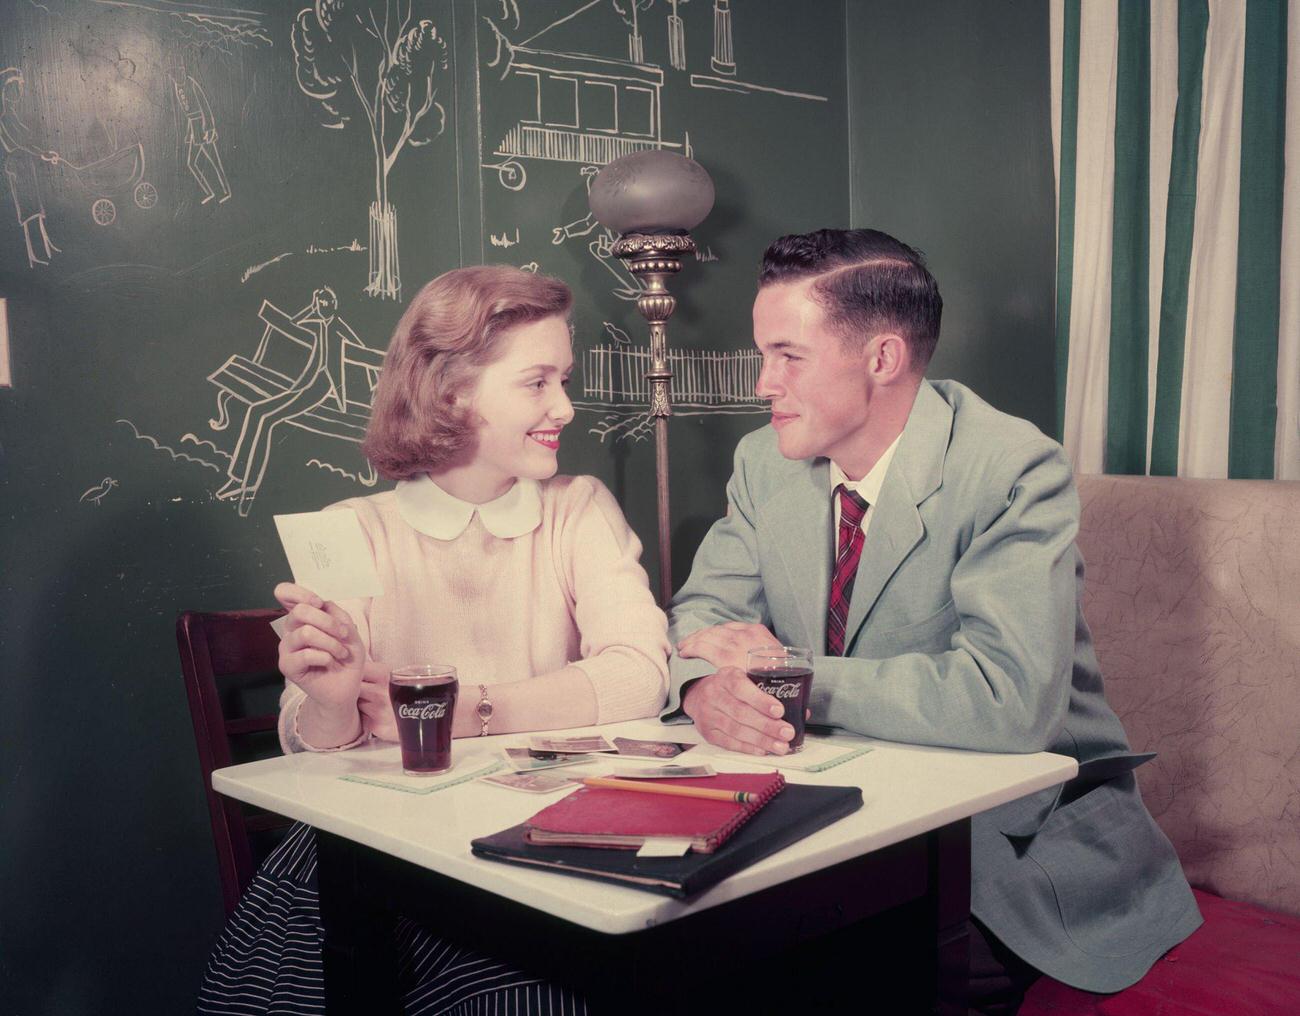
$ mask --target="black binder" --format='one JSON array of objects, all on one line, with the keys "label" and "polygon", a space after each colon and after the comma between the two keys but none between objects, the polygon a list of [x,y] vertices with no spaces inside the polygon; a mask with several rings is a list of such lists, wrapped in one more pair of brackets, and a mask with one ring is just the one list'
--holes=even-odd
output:
[{"label": "black binder", "polygon": [[543,868],[680,898],[691,897],[753,863],[859,809],[863,802],[860,788],[851,786],[818,786],[790,784],[715,852],[710,854],[690,852],[680,857],[638,857],[636,851],[610,848],[535,846],[525,840],[525,823],[471,842],[472,852],[479,857],[526,866]]}]

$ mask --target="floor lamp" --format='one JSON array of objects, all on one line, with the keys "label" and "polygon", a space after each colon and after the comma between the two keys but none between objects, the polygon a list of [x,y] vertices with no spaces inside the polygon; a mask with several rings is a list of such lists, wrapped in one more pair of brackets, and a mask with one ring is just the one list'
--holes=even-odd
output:
[{"label": "floor lamp", "polygon": [[598,221],[620,236],[612,251],[644,285],[636,303],[650,330],[650,365],[645,374],[650,387],[650,413],[655,419],[656,472],[660,586],[660,603],[666,608],[672,595],[670,519],[669,514],[668,419],[671,415],[671,371],[667,353],[666,324],[677,303],[666,287],[667,279],[681,270],[682,259],[697,251],[689,232],[709,214],[715,199],[714,183],[702,166],[685,156],[662,150],[646,150],[612,160],[598,173],[590,189],[590,209]]}]

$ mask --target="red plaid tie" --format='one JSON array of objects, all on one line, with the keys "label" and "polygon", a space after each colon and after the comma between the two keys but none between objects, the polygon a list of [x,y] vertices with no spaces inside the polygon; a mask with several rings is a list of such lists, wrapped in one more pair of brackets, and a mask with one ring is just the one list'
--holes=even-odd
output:
[{"label": "red plaid tie", "polygon": [[841,516],[838,531],[837,553],[832,576],[827,623],[826,652],[827,656],[841,656],[844,650],[846,621],[857,569],[861,555],[864,536],[860,526],[869,504],[859,495],[840,484],[837,488],[840,499]]}]

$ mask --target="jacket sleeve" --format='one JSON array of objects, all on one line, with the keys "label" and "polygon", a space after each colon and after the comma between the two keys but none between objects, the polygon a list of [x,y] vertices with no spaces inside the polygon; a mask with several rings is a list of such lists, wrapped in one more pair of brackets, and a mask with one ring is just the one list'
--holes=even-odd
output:
[{"label": "jacket sleeve", "polygon": [[[712,526],[697,551],[688,580],[674,597],[670,609],[669,639],[673,646],[695,630],[730,622],[755,623],[770,627],[770,616],[761,578],[754,505],[746,465],[746,442],[742,440],[735,453],[733,473],[727,485],[727,515]],[[660,718],[665,722],[686,722],[688,718],[681,712],[681,700],[686,684],[714,672],[716,667],[705,659],[681,659],[674,650],[669,661],[669,685],[667,705]]]},{"label": "jacket sleeve", "polygon": [[952,571],[950,587],[957,624],[945,652],[907,652],[881,659],[817,657],[811,697],[812,721],[890,740],[998,752],[1043,751],[1061,729],[1069,704],[1078,610],[1076,537],[1079,511],[1071,470],[1061,447],[1041,437],[1011,452],[989,470],[988,497],[972,513],[974,532]]}]

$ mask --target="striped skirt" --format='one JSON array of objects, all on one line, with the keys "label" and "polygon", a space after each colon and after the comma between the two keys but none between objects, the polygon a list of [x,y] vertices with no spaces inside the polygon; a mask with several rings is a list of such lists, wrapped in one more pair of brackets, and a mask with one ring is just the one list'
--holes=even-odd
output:
[{"label": "striped skirt", "polygon": [[[286,1016],[325,1012],[321,930],[316,879],[316,841],[312,828],[298,823],[254,877],[214,947],[200,992],[197,1011],[204,1016]],[[585,1000],[562,988],[434,936],[412,921],[400,919],[397,926],[399,972],[406,1016],[587,1016]]]}]

